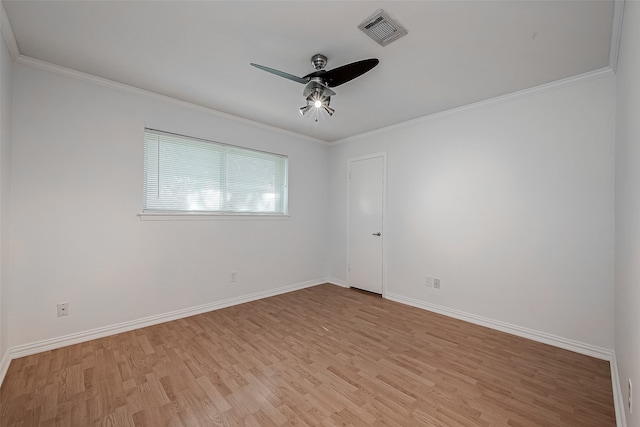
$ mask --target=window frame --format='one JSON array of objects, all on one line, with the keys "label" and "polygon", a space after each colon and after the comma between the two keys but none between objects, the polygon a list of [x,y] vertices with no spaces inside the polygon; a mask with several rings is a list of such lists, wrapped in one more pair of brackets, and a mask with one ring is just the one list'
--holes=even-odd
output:
[{"label": "window frame", "polygon": [[[229,220],[276,220],[289,218],[289,188],[288,184],[289,172],[288,162],[289,158],[287,155],[225,143],[149,128],[144,128],[143,149],[143,189],[142,199],[143,210],[136,215],[142,220],[149,221],[176,220],[216,220],[220,219]],[[235,211],[180,210],[145,208],[147,193],[146,164],[147,160],[146,145],[146,137],[148,133],[183,139],[201,143],[212,144],[219,148],[252,152],[270,156],[275,156],[284,159],[283,182],[283,212],[257,212]]]}]

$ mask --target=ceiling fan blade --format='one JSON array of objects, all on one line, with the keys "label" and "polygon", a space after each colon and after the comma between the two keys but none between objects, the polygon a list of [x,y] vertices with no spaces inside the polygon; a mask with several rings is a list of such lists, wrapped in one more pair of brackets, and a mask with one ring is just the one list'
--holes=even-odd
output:
[{"label": "ceiling fan blade", "polygon": [[309,81],[305,79],[288,73],[271,68],[257,64],[253,63],[249,64],[257,68],[290,80],[305,84]]},{"label": "ceiling fan blade", "polygon": [[[321,75],[322,79],[326,82],[329,87],[335,87],[347,82],[358,77],[374,68],[379,62],[378,58],[373,58],[359,61],[342,66],[325,72]],[[305,76],[306,78],[313,75]]]},{"label": "ceiling fan blade", "polygon": [[316,88],[319,88],[322,92],[322,96],[333,96],[337,94],[326,86],[318,82],[314,81],[310,81],[305,87],[303,93],[303,97],[307,98],[307,97],[313,93]]}]

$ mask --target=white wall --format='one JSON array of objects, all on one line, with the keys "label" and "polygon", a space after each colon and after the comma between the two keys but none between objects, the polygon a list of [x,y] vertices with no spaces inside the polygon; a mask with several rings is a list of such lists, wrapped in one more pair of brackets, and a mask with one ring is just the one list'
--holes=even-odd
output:
[{"label": "white wall", "polygon": [[[2,381],[3,373],[2,361],[7,353],[8,347],[8,288],[9,254],[8,248],[9,238],[10,176],[11,166],[10,158],[11,154],[12,114],[12,101],[13,85],[12,76],[13,62],[5,42],[4,37],[0,36],[0,170],[0,382]],[[0,13],[4,13],[3,9]]]},{"label": "white wall", "polygon": [[[616,341],[615,350],[628,427],[640,426],[640,339],[640,164],[640,3],[635,1],[627,1],[625,6],[622,36],[617,75],[616,182],[616,260],[615,315]],[[627,382],[631,378],[635,388],[634,413],[630,415],[627,406]]]},{"label": "white wall", "polygon": [[[275,130],[150,97],[97,85],[17,63],[14,69],[14,128],[12,168],[11,299],[8,316],[11,347],[272,289],[326,278],[328,178],[328,146]],[[142,209],[143,159],[143,129],[147,127],[288,155],[290,160],[290,220],[141,221],[136,215]],[[69,301],[70,316],[56,318],[56,302]],[[237,283],[229,283],[230,271],[238,272]]]},{"label": "white wall", "polygon": [[[392,294],[607,349],[613,349],[613,274],[615,77],[609,76],[424,119],[405,125],[346,140],[331,150],[331,170],[332,276],[346,281],[346,167],[349,158],[377,152],[387,152],[387,213],[384,233],[386,256],[386,294]],[[442,290],[429,290],[424,284],[427,274],[441,279]]]}]

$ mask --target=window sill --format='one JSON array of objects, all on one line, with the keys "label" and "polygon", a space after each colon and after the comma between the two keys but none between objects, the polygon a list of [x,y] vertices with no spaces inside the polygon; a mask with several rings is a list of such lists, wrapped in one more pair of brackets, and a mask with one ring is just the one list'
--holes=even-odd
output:
[{"label": "window sill", "polygon": [[141,221],[200,221],[223,220],[285,220],[290,218],[290,215],[276,214],[252,214],[216,213],[199,213],[177,212],[142,212],[137,214]]}]

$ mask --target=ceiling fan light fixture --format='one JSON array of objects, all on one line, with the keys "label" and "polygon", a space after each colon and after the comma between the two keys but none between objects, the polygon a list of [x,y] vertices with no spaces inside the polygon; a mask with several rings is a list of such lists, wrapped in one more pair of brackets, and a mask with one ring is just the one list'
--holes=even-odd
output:
[{"label": "ceiling fan light fixture", "polygon": [[335,113],[335,109],[329,108],[331,97],[337,94],[331,88],[348,82],[366,73],[378,65],[379,61],[377,58],[371,58],[350,63],[328,71],[324,69],[327,61],[327,57],[321,54],[317,54],[312,57],[311,61],[316,71],[303,77],[299,77],[291,74],[250,62],[251,66],[281,77],[300,83],[306,84],[302,94],[306,101],[306,105],[299,108],[300,114],[304,117],[314,116],[317,123],[320,114],[326,113],[330,118]]},{"label": "ceiling fan light fixture", "polygon": [[299,110],[302,116],[305,117],[313,116],[316,119],[313,121],[317,122],[322,110],[325,112],[331,117],[335,112],[335,110],[329,107],[330,101],[330,96],[324,96],[321,90],[316,90],[306,98],[307,105],[300,108]]},{"label": "ceiling fan light fixture", "polygon": [[303,107],[302,107],[299,109],[300,113],[302,116],[306,116],[312,108],[312,105],[307,105]]}]

